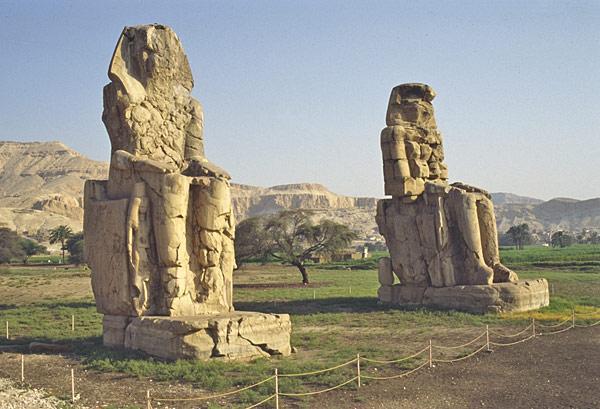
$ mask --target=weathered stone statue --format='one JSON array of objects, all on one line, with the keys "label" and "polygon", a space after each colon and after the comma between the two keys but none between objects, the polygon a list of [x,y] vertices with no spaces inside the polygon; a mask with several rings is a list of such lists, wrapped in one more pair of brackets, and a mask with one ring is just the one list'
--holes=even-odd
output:
[{"label": "weathered stone statue", "polygon": [[[436,93],[426,84],[404,84],[394,88],[391,93],[386,119],[387,127],[381,132],[381,146],[384,164],[385,193],[393,198],[379,200],[376,219],[381,234],[385,237],[391,257],[380,261],[380,300],[397,304],[424,304],[477,312],[533,309],[549,304],[547,280],[519,281],[515,273],[500,263],[494,209],[488,193],[481,189],[459,183],[447,184],[448,170],[445,164],[442,137],[436,125],[432,103]],[[394,285],[394,272],[401,283]]]},{"label": "weathered stone statue", "polygon": [[159,25],[126,27],[120,36],[109,67],[110,83],[105,87],[103,120],[110,137],[112,148],[108,181],[87,181],[85,187],[85,208],[84,225],[86,258],[92,270],[92,284],[99,312],[104,314],[104,344],[139,349],[164,358],[192,357],[196,358],[221,357],[236,358],[270,354],[288,354],[290,350],[290,316],[234,312],[232,293],[232,274],[234,266],[234,219],[231,206],[229,174],[205,159],[203,144],[203,113],[201,104],[191,96],[193,80],[189,63],[177,36],[170,28]]}]

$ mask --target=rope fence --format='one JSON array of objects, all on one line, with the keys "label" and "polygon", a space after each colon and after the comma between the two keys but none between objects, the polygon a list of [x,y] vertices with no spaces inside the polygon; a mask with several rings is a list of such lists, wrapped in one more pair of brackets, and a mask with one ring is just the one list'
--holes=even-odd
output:
[{"label": "rope fence", "polygon": [[[274,374],[265,378],[258,382],[223,393],[185,398],[175,398],[156,396],[152,396],[151,391],[147,390],[145,395],[147,409],[152,409],[152,404],[183,402],[212,401],[223,398],[235,396],[245,391],[251,390],[263,385],[268,386],[272,393],[261,400],[243,409],[252,409],[271,402],[275,409],[280,409],[282,398],[299,398],[323,394],[353,384],[359,390],[363,385],[362,380],[374,381],[396,379],[410,376],[426,367],[433,368],[435,363],[453,363],[468,359],[486,350],[491,353],[491,346],[504,347],[516,345],[536,338],[536,337],[561,333],[577,328],[588,328],[600,325],[600,320],[589,324],[577,324],[576,314],[574,310],[571,318],[554,324],[542,324],[533,319],[531,323],[521,330],[515,333],[507,334],[491,330],[486,325],[486,330],[469,341],[459,345],[438,345],[429,340],[427,346],[410,355],[388,360],[365,357],[357,354],[355,358],[334,366],[317,370],[299,373],[279,373],[278,369],[274,369]],[[282,390],[280,380],[284,378],[294,378],[312,376],[335,371],[345,368],[352,369],[353,375],[333,386],[311,391],[301,392]],[[397,367],[402,372],[388,375],[384,374],[373,374],[379,369],[368,365],[393,365],[402,363],[410,367]],[[70,372],[71,396],[71,402],[82,398],[74,393],[76,389],[74,372],[72,368]],[[20,355],[19,364],[20,379],[21,383],[25,382],[25,374],[26,360],[24,355]],[[457,351],[463,350],[459,356],[452,358],[444,358],[445,351]],[[472,351],[463,351],[467,347],[472,346],[476,344]],[[506,339],[514,339],[518,337],[523,337],[510,342],[502,342]],[[410,364],[410,360],[417,360],[415,364]],[[71,328],[75,328],[71,320]]]}]

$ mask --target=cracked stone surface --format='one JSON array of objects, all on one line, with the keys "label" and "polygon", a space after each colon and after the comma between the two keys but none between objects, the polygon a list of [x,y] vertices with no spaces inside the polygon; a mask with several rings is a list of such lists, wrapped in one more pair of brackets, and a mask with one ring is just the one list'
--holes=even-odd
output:
[{"label": "cracked stone surface", "polygon": [[[385,237],[391,260],[382,260],[379,265],[380,300],[400,304],[428,304],[456,309],[482,310],[471,298],[455,295],[460,302],[435,303],[432,297],[449,298],[434,289],[464,286],[493,286],[503,283],[518,283],[518,275],[500,263],[494,209],[490,196],[485,190],[461,183],[448,184],[448,169],[444,162],[443,138],[437,128],[432,102],[436,94],[429,85],[413,83],[396,86],[391,92],[386,119],[387,125],[381,133],[385,193],[392,198],[378,201],[376,220],[380,233]],[[548,304],[547,281],[535,282],[546,290],[532,292],[539,295],[533,302],[524,302],[531,310]],[[485,310],[510,310],[510,303],[490,291]],[[515,310],[521,308],[520,300],[514,299]],[[515,298],[530,292],[516,291]],[[401,284],[393,285],[394,274]]]},{"label": "cracked stone surface", "polygon": [[[86,180],[84,195],[84,223],[86,259],[92,270],[92,285],[99,312],[104,314],[104,343],[113,346],[127,345],[132,318],[145,316],[190,317],[233,313],[232,275],[235,264],[234,251],[235,222],[231,202],[229,174],[218,166],[209,162],[204,155],[203,112],[201,104],[191,96],[193,80],[187,57],[176,34],[168,27],[155,24],[124,28],[109,64],[108,75],[111,81],[104,89],[104,109],[102,117],[111,141],[111,160],[108,180]],[[282,323],[280,327],[285,333],[289,347],[290,326]],[[214,343],[207,338],[195,333],[196,342]],[[141,343],[151,349],[151,330],[143,333],[150,338]]]}]

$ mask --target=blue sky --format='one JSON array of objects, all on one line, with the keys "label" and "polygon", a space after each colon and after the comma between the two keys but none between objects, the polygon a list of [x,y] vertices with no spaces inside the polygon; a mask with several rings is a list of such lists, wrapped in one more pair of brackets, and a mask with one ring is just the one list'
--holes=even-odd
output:
[{"label": "blue sky", "polygon": [[103,85],[109,82],[105,72],[122,26],[157,22],[171,26],[178,34],[189,57],[195,79],[194,95],[202,102],[205,112],[205,143],[208,158],[231,172],[235,182],[264,186],[300,182],[320,182],[339,194],[383,196],[383,182],[379,139],[391,87],[404,82],[426,82],[439,93],[434,102],[439,127],[445,138],[446,159],[452,181],[461,181],[495,191],[505,191],[547,199],[559,196],[583,199],[600,196],[600,1],[419,1],[207,1],[170,2],[130,1],[70,1],[0,1],[0,140],[59,140],[94,159],[108,160],[110,144],[101,119]]}]

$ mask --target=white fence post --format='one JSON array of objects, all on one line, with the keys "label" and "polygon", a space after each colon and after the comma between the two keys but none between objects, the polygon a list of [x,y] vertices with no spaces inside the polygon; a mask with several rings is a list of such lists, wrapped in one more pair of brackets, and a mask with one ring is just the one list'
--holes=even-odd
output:
[{"label": "white fence post", "polygon": [[361,386],[361,377],[360,358],[360,354],[357,353],[357,388],[360,388]]},{"label": "white fence post", "polygon": [[432,368],[432,341],[430,338],[429,343],[429,368]]},{"label": "white fence post", "polygon": [[75,393],[75,385],[74,370],[75,369],[71,368],[71,393],[72,403],[75,403],[75,398],[76,400]]},{"label": "white fence post", "polygon": [[279,383],[278,370],[279,369],[275,368],[275,408],[278,409],[279,409]]}]

